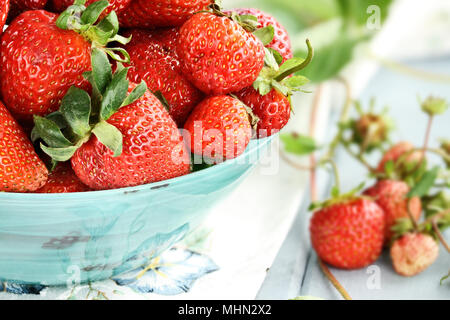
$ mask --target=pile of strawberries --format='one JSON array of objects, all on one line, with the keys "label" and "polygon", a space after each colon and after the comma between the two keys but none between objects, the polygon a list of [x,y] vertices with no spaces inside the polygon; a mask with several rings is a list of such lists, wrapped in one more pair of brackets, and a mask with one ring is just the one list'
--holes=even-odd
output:
[{"label": "pile of strawberries", "polygon": [[312,49],[308,41],[308,58],[293,58],[289,37],[284,27],[271,16],[255,9],[241,9],[224,13],[212,0],[115,0],[109,1],[77,0],[0,0],[0,33],[8,25],[1,36],[0,59],[0,192],[41,192],[52,193],[110,189],[141,185],[187,174],[192,171],[192,155],[213,164],[236,157],[243,153],[251,139],[267,137],[279,131],[289,120],[291,110],[290,95],[307,82],[306,78],[295,74],[312,60]]},{"label": "pile of strawberries", "polygon": [[[373,111],[363,112],[358,103],[359,117],[339,124],[339,131],[335,141],[342,146],[368,169],[369,176],[367,180],[376,180],[374,185],[360,192],[363,188],[364,184],[346,194],[341,194],[338,187],[333,188],[331,198],[321,203],[314,203],[311,208],[314,212],[310,224],[311,243],[321,260],[335,267],[345,269],[355,269],[364,267],[376,261],[381,254],[384,247],[389,247],[391,260],[395,271],[402,276],[413,276],[427,269],[439,256],[439,241],[449,254],[450,248],[443,236],[442,231],[450,225],[450,198],[448,192],[450,185],[450,143],[443,139],[440,148],[428,148],[432,118],[446,111],[448,107],[446,100],[430,97],[421,103],[422,109],[430,118],[423,147],[414,147],[411,143],[404,141],[390,145],[389,132],[392,126],[385,114],[377,114]],[[381,151],[382,156],[377,166],[372,166],[364,156],[376,150]],[[436,165],[430,168],[427,156],[430,152],[442,158],[441,165]]]}]

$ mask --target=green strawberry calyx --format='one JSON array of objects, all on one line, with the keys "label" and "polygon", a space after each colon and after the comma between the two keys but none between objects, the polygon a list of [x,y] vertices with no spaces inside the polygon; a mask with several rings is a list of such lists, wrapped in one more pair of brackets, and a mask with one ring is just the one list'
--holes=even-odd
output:
[{"label": "green strawberry calyx", "polygon": [[331,197],[325,201],[319,202],[321,201],[311,203],[309,207],[309,211],[314,211],[330,207],[335,205],[353,202],[359,199],[371,199],[370,197],[363,195],[359,195],[360,191],[364,188],[365,183],[361,183],[360,185],[349,191],[345,193],[341,193],[338,186],[334,186],[331,190]]},{"label": "green strawberry calyx", "polygon": [[98,48],[93,48],[91,56],[92,70],[83,74],[92,86],[92,94],[90,95],[85,91],[74,86],[70,88],[62,100],[59,110],[45,117],[35,116],[34,120],[35,126],[32,132],[32,141],[42,140],[40,148],[56,162],[68,161],[82,145],[95,135],[100,142],[113,152],[113,156],[118,158],[122,153],[123,138],[120,130],[106,121],[121,108],[131,104],[141,98],[147,90],[146,82],[141,82],[128,95],[129,83],[127,79],[128,68],[125,68],[119,63],[115,72],[113,72],[106,53]]},{"label": "green strawberry calyx", "polygon": [[124,45],[130,42],[131,38],[126,38],[122,36],[118,35],[119,25],[117,14],[113,11],[97,23],[102,13],[109,5],[108,0],[102,0],[95,2],[87,7],[84,5],[87,0],[75,0],[74,4],[68,7],[57,19],[56,24],[60,29],[67,30],[72,30],[80,34],[92,43],[92,48],[99,48],[109,55],[113,59],[120,62],[128,63],[130,59],[129,55],[123,48],[117,47],[106,47],[110,42],[117,42]]},{"label": "green strawberry calyx", "polygon": [[[282,57],[276,50],[265,48],[266,53],[265,58],[265,65],[253,85],[254,88],[263,96],[269,93],[273,89],[275,89],[287,97],[291,96],[294,91],[304,91],[300,88],[310,81],[305,77],[300,75],[289,76],[300,71],[309,65],[313,58],[314,51],[308,38],[306,44],[308,49],[308,53],[305,59],[296,57],[288,60],[282,63]],[[266,45],[271,42],[270,37],[271,29],[269,25],[269,28],[257,30],[256,34],[261,41]]]}]

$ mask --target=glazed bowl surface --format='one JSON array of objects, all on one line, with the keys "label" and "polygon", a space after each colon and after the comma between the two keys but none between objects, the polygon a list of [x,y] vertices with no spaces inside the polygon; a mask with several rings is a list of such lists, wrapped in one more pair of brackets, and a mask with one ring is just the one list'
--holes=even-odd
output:
[{"label": "glazed bowl surface", "polygon": [[244,154],[237,158],[191,174],[168,180],[136,187],[113,190],[66,194],[30,194],[0,193],[0,280],[21,283],[49,285],[65,285],[72,281],[83,282],[102,280],[139,267],[172,246],[197,227],[216,204],[230,193],[253,168],[262,154],[268,150],[273,137],[251,141]]}]

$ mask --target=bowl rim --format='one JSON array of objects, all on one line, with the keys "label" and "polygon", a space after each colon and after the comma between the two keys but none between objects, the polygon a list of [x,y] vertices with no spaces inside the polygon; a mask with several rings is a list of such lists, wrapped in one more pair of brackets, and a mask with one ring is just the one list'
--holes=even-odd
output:
[{"label": "bowl rim", "polygon": [[0,201],[12,201],[16,200],[20,201],[27,200],[40,200],[44,201],[61,200],[73,200],[90,199],[120,195],[134,194],[143,191],[157,191],[161,188],[175,183],[179,184],[193,177],[201,177],[210,175],[212,171],[220,170],[220,168],[226,167],[232,165],[258,150],[263,146],[271,142],[278,133],[269,137],[251,140],[244,153],[237,157],[223,162],[214,166],[173,178],[147,184],[137,186],[114,189],[106,190],[96,190],[83,192],[61,193],[26,193],[0,192]]}]

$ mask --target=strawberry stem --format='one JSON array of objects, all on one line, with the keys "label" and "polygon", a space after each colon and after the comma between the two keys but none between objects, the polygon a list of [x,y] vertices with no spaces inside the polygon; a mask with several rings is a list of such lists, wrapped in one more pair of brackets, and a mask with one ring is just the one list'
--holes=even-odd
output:
[{"label": "strawberry stem", "polygon": [[312,60],[314,53],[314,51],[312,47],[309,39],[306,39],[306,44],[308,49],[308,53],[307,56],[304,61],[300,64],[292,68],[288,69],[276,77],[275,80],[279,82],[281,81],[292,74],[293,74],[302,70],[309,65]]},{"label": "strawberry stem", "polygon": [[437,224],[437,219],[435,218],[431,221],[433,229],[437,236],[439,240],[447,251],[449,254],[450,252],[450,247],[444,238]]},{"label": "strawberry stem", "polygon": [[412,198],[408,198],[407,205],[407,213],[410,220],[412,224],[415,231],[418,231],[419,228],[417,222],[413,216],[413,215],[410,209],[410,205]]},{"label": "strawberry stem", "polygon": [[345,289],[334,276],[329,269],[320,258],[319,260],[319,264],[321,269],[325,275],[345,300],[352,300],[351,296],[349,294]]}]

